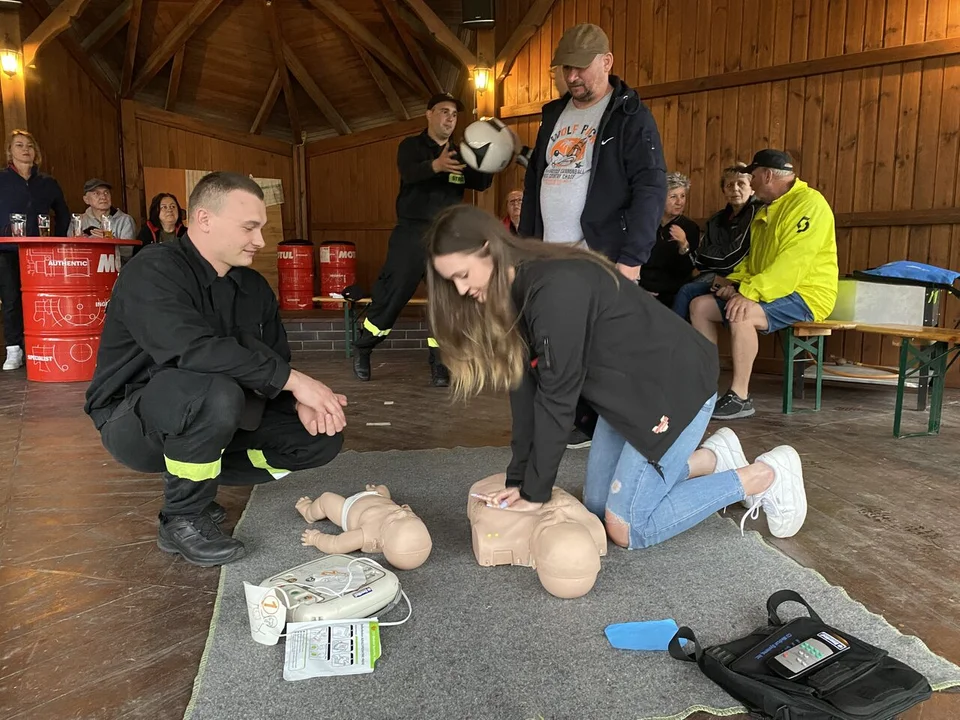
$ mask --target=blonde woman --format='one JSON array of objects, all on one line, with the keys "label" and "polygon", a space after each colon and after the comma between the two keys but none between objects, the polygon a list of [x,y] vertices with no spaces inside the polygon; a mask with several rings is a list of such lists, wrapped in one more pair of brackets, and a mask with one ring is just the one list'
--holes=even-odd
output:
[{"label": "blonde woman", "polygon": [[604,521],[610,540],[623,547],[638,548],[657,544],[691,527],[730,504],[750,497],[753,517],[764,509],[772,533],[782,538],[796,534],[807,515],[799,456],[791,447],[778,447],[748,464],[734,432],[724,428],[698,448],[716,403],[717,351],[690,326],[638,286],[621,277],[612,263],[594,253],[567,246],[512,237],[495,216],[473,206],[457,205],[441,212],[427,234],[429,309],[430,321],[450,369],[455,394],[465,398],[488,388],[511,390],[513,456],[507,471],[507,489],[486,499],[506,512],[534,510],[550,497],[580,396],[599,413],[583,491],[584,505]]},{"label": "blonde woman", "polygon": [[[14,130],[10,136],[7,147],[8,166],[0,174],[0,235],[7,237],[12,236],[10,214],[23,214],[26,224],[24,234],[29,237],[39,236],[38,215],[53,215],[51,229],[53,236],[66,237],[71,217],[61,188],[54,178],[39,171],[42,160],[42,153],[33,135],[25,130]],[[23,326],[18,248],[15,243],[0,243],[0,302],[2,306],[6,354],[3,370],[13,370],[23,366]]]}]

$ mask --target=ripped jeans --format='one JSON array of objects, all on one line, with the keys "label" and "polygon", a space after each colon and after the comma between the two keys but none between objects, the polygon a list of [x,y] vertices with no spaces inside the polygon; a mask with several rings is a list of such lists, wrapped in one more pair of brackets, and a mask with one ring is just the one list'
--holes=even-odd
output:
[{"label": "ripped jeans", "polygon": [[710,398],[661,459],[660,464],[663,475],[639,452],[635,449],[601,416],[598,421],[588,459],[583,501],[586,508],[604,520],[607,512],[629,524],[629,548],[644,548],[660,543],[694,526],[716,511],[745,498],[745,494],[737,473],[732,470],[695,478],[689,478],[688,458],[697,450],[710,420],[717,398],[716,394]]}]

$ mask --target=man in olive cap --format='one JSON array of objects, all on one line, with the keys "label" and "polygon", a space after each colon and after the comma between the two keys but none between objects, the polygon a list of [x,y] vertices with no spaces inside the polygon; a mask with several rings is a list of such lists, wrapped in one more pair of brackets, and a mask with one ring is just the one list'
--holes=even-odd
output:
[{"label": "man in olive cap", "polygon": [[[608,257],[625,277],[636,282],[654,244],[666,197],[666,171],[659,132],[653,117],[634,90],[610,72],[614,61],[607,35],[598,25],[583,23],[565,31],[557,47],[551,64],[562,97],[545,104],[535,147],[527,162],[519,235],[551,242],[582,244]],[[596,416],[586,406],[578,414],[578,426],[589,432]],[[569,447],[586,447],[590,442],[586,434],[576,429],[570,439]]]},{"label": "man in olive cap", "polygon": [[549,242],[582,243],[612,259],[625,277],[635,281],[655,242],[666,195],[666,172],[659,133],[652,115],[636,93],[618,77],[610,73],[613,63],[608,37],[598,25],[582,23],[564,32],[552,59],[558,79],[567,85],[565,95],[543,106],[541,124],[526,175],[520,234]]}]

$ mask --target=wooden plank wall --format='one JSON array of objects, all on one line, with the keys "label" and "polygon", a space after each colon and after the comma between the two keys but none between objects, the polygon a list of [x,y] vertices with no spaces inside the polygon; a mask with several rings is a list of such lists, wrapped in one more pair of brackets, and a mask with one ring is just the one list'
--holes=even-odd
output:
[{"label": "wooden plank wall", "polygon": [[[286,200],[282,206],[282,221],[285,240],[296,236],[294,196],[296,186],[294,182],[292,152],[283,154],[236,143],[137,117],[137,129],[140,167],[222,170],[239,172],[257,177],[278,178],[282,181]],[[187,198],[179,198],[182,206],[186,207]]]},{"label": "wooden plank wall", "polygon": [[[960,134],[960,43],[947,40],[960,37],[960,3],[943,0],[580,0],[558,0],[545,23],[522,51],[503,85],[501,114],[531,145],[538,129],[540,104],[556,96],[549,67],[551,53],[564,28],[586,21],[600,24],[613,40],[614,72],[639,89],[659,124],[669,169],[683,171],[693,182],[687,214],[701,219],[723,205],[718,183],[721,169],[737,160],[748,161],[755,150],[769,146],[786,148],[795,158],[800,176],[823,192],[837,215],[840,272],[873,267],[890,260],[909,259],[960,270],[958,153]],[[896,351],[888,340],[848,332],[830,341],[827,353],[871,364],[896,364]],[[498,23],[515,24],[530,5],[529,0],[499,0]],[[774,338],[763,339],[758,367],[779,370]],[[848,55],[837,69],[791,64]],[[960,304],[952,299],[945,304],[945,323],[951,326],[960,319]],[[504,179],[504,186],[522,179],[518,168]]]}]

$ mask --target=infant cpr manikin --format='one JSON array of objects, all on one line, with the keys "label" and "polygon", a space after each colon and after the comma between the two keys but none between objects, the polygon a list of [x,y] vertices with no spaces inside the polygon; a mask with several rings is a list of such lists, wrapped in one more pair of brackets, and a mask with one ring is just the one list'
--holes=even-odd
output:
[{"label": "infant cpr manikin", "polygon": [[[566,491],[554,487],[551,498],[537,511],[522,512],[490,507],[480,499],[469,497],[467,511],[472,528],[473,550],[480,566],[517,565],[535,568],[543,586],[549,593],[561,598],[580,598],[592,589],[600,569],[600,557],[606,555],[606,535],[602,522]],[[479,481],[470,488],[470,494],[490,495],[505,489],[505,474],[498,474]]]},{"label": "infant cpr manikin", "polygon": [[301,539],[304,546],[310,545],[328,554],[343,554],[359,550],[366,553],[382,552],[388,562],[396,568],[406,570],[418,567],[426,561],[432,549],[432,541],[424,522],[406,505],[400,506],[391,500],[389,490],[383,485],[367,485],[365,491],[346,498],[328,491],[315,500],[303,496],[296,504],[297,509],[307,522],[328,519],[343,529],[340,535],[327,534],[315,529],[305,530]]}]

